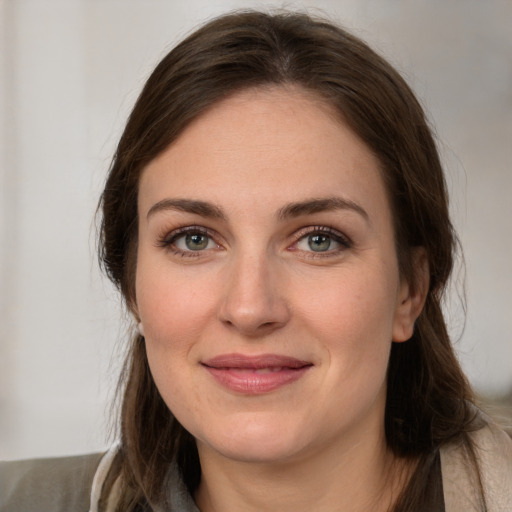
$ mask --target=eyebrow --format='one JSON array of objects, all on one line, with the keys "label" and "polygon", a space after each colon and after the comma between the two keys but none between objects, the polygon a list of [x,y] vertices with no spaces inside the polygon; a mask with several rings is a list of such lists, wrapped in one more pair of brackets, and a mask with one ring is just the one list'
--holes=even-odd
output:
[{"label": "eyebrow", "polygon": [[369,216],[365,209],[358,204],[351,200],[335,196],[331,197],[325,198],[315,198],[299,202],[290,203],[281,208],[278,212],[278,218],[281,220],[332,210],[350,210],[355,212],[362,216],[365,220],[369,222]]},{"label": "eyebrow", "polygon": [[[286,205],[278,210],[277,216],[280,221],[305,215],[309,215],[326,211],[339,210],[351,210],[359,214],[367,221],[369,221],[369,215],[362,207],[353,201],[336,196],[325,198],[315,198],[306,200],[299,202],[293,202]],[[222,209],[217,206],[205,201],[186,199],[172,199],[168,198],[155,203],[149,210],[147,214],[147,218],[161,211],[172,210],[195,214],[208,218],[228,220]]]},{"label": "eyebrow", "polygon": [[220,208],[210,203],[204,201],[187,199],[164,199],[152,205],[147,214],[147,218],[148,218],[156,213],[161,211],[172,210],[185,212],[199,215],[205,217],[226,220],[226,216]]}]

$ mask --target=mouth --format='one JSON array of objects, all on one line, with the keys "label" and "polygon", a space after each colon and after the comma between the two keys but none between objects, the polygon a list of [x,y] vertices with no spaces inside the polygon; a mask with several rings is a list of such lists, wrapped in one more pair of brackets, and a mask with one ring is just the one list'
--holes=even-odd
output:
[{"label": "mouth", "polygon": [[202,366],[211,374],[218,383],[231,391],[244,394],[261,394],[270,392],[301,379],[306,372],[314,365],[310,362],[290,357],[273,354],[268,354],[257,356],[247,356],[239,354],[226,354],[201,362]]}]

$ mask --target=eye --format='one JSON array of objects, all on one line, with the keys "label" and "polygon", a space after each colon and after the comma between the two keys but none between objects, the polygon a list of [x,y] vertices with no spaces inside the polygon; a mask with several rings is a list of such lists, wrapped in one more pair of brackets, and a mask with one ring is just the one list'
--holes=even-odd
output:
[{"label": "eye", "polygon": [[312,253],[337,253],[350,247],[350,242],[344,235],[328,227],[314,227],[312,228],[307,228],[309,232],[304,233],[304,229],[299,235],[300,237],[293,248],[296,250]]},{"label": "eye", "polygon": [[311,250],[315,252],[325,252],[330,250],[336,248],[337,242],[333,240],[331,236],[324,234],[313,234],[303,238],[298,242],[297,247],[302,250]]},{"label": "eye", "polygon": [[184,251],[200,251],[212,248],[216,246],[212,239],[206,234],[197,232],[190,232],[176,237],[173,240],[173,245],[178,249]]},{"label": "eye", "polygon": [[180,228],[162,236],[159,240],[158,245],[167,249],[180,256],[199,256],[204,251],[219,248],[219,245],[215,242],[214,238],[207,229],[199,226],[187,226],[189,227]]}]

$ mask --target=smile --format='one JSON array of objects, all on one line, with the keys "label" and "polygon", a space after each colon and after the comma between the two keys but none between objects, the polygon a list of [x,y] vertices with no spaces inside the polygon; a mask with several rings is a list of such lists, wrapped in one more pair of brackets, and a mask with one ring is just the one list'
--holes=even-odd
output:
[{"label": "smile", "polygon": [[208,360],[201,363],[206,370],[211,374],[218,383],[231,391],[244,394],[259,394],[268,393],[300,379],[313,365],[309,362],[285,356],[270,354],[258,356],[247,356],[239,354],[226,354]]}]

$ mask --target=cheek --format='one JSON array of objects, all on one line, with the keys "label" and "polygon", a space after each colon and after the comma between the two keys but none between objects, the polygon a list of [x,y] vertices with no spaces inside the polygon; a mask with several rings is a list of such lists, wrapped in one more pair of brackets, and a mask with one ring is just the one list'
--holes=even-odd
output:
[{"label": "cheek", "polygon": [[137,308],[145,330],[147,341],[161,350],[171,350],[182,346],[191,338],[198,336],[211,314],[214,302],[214,298],[210,286],[206,286],[200,275],[193,278],[185,272],[173,271],[171,266],[164,264],[147,265],[143,256],[139,260],[136,279]]},{"label": "cheek", "polygon": [[375,274],[369,272],[365,275],[350,272],[342,279],[332,280],[320,298],[309,302],[306,315],[311,321],[310,325],[322,341],[323,347],[327,354],[330,370],[326,375],[325,383],[328,391],[325,396],[335,403],[325,407],[334,424],[345,421],[346,410],[365,412],[383,392],[385,384],[392,339],[394,307],[394,289],[392,283],[385,280],[375,278]]},{"label": "cheek", "polygon": [[320,335],[335,339],[344,340],[348,343],[356,343],[360,349],[384,339],[389,343],[392,338],[392,330],[395,307],[396,287],[393,280],[383,279],[384,271],[379,270],[362,272],[348,268],[346,271],[333,273],[320,280],[312,281],[314,288],[310,286],[301,287],[295,291],[296,297],[300,297],[297,307],[302,312],[297,316],[308,319]]},{"label": "cheek", "polygon": [[209,316],[203,290],[178,273],[171,274],[167,265],[146,265],[143,257],[139,261],[136,284],[138,312],[144,325],[147,357],[153,378],[158,389],[169,409],[184,419],[196,413],[195,409],[200,402],[199,390],[194,386],[187,385],[191,380],[189,370],[194,361],[194,349],[198,344]]},{"label": "cheek", "polygon": [[303,289],[296,294],[301,296],[299,317],[303,319],[305,329],[319,341],[325,353],[331,371],[327,373],[327,384],[332,397],[337,396],[340,402],[345,402],[368,395],[374,395],[384,383],[386,374],[392,340],[395,290],[392,280],[382,279],[381,271],[355,272],[348,271],[331,276],[322,283],[317,283],[322,292],[311,294],[311,289]]}]

